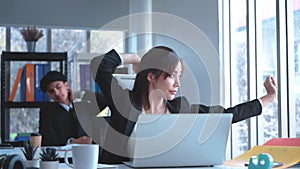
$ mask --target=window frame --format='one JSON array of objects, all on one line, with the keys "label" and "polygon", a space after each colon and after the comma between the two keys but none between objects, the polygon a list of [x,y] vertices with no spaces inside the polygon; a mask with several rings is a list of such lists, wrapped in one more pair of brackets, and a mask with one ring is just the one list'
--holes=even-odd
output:
[{"label": "window frame", "polygon": [[[276,0],[276,11],[277,35],[276,39],[277,45],[277,57],[276,55],[278,73],[276,77],[278,88],[278,97],[277,95],[278,103],[278,137],[296,137],[296,116],[295,95],[292,93],[295,88],[294,57],[288,57],[294,55],[294,29],[293,0]],[[232,46],[234,42],[231,41],[231,29],[230,24],[231,20],[230,15],[231,10],[230,7],[231,0],[219,0],[220,36],[220,55],[224,68],[224,79],[228,79],[229,83],[222,89],[225,91],[225,96],[230,96],[230,99],[227,99],[224,104],[226,106],[233,106],[232,100],[235,87],[232,83],[232,79],[231,70],[232,70],[231,63],[233,49]],[[257,12],[255,7],[257,0],[252,1],[246,0],[247,6],[247,47],[248,69],[247,71],[248,101],[259,97],[258,92],[262,87],[257,85],[257,59],[257,36],[256,20]],[[248,149],[254,146],[264,144],[263,133],[259,129],[263,122],[261,116],[254,117],[247,120],[248,126]],[[233,153],[237,147],[232,132],[229,139],[228,149],[231,149],[230,154],[227,153],[227,159],[232,158],[238,155]]]}]

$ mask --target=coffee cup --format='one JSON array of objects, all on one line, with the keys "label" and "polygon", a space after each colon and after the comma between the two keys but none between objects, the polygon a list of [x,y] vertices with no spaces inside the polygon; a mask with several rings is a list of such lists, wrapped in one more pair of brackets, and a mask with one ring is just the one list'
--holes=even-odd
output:
[{"label": "coffee cup", "polygon": [[31,133],[30,136],[30,142],[32,142],[34,146],[34,147],[39,148],[41,147],[42,137],[39,133]]},{"label": "coffee cup", "polygon": [[70,164],[68,160],[68,152],[70,151],[66,151],[65,154],[64,160],[66,164],[67,165],[72,168],[77,169],[97,169],[98,160],[99,154],[99,145],[95,144],[72,144],[71,153],[72,151],[72,160],[73,164]]}]

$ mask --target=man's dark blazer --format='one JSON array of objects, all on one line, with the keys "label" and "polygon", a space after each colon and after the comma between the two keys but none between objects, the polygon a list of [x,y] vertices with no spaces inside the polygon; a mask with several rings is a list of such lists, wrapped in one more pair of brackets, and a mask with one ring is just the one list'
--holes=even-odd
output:
[{"label": "man's dark blazer", "polygon": [[[129,160],[126,153],[128,136],[131,134],[139,115],[142,111],[142,105],[137,105],[135,101],[135,97],[131,90],[121,88],[118,84],[117,80],[112,76],[116,68],[122,62],[116,51],[112,50],[111,51],[101,56],[95,57],[91,62],[91,70],[96,82],[100,87],[111,111],[109,126],[106,133],[105,140],[100,157],[102,163],[112,163],[116,164]],[[233,113],[233,123],[261,114],[262,110],[262,107],[258,99],[251,101],[226,109],[221,106],[207,106],[199,104],[191,106],[185,97],[178,97],[170,101],[166,101],[167,109],[172,113],[205,113],[209,112],[226,113]]]},{"label": "man's dark blazer", "polygon": [[61,146],[66,145],[68,139],[71,138],[78,138],[82,136],[87,136],[87,134],[85,133],[76,117],[72,113],[67,111],[59,104],[55,102],[49,102],[51,103],[47,103],[40,108],[40,112],[39,131],[42,136],[42,146]]}]

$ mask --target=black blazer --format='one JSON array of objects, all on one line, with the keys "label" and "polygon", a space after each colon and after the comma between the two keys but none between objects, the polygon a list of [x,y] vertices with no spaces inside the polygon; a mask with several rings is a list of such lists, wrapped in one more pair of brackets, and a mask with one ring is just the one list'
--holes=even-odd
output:
[{"label": "black blazer", "polygon": [[76,117],[71,113],[67,111],[59,104],[55,102],[49,102],[51,103],[47,103],[40,108],[40,112],[39,131],[42,136],[42,146],[61,146],[66,145],[68,139],[72,137],[73,138],[78,138],[82,136],[87,136],[87,134],[85,133]]},{"label": "black blazer", "polygon": [[[114,164],[129,160],[126,156],[127,140],[131,133],[135,125],[137,119],[142,110],[142,105],[137,105],[134,101],[134,94],[129,90],[125,90],[120,87],[116,79],[112,75],[121,62],[120,58],[115,50],[111,50],[111,51],[101,56],[95,57],[91,62],[91,69],[96,82],[100,87],[111,111],[111,115],[104,144],[102,145],[101,160],[102,163],[114,163]],[[226,109],[221,106],[207,106],[199,104],[191,106],[185,97],[177,97],[171,101],[167,101],[167,108],[172,113],[190,112],[191,113],[199,113],[216,112],[233,113],[233,122],[237,122],[256,115],[261,114],[262,109],[261,105],[257,99],[250,102],[244,103],[231,108]]]}]

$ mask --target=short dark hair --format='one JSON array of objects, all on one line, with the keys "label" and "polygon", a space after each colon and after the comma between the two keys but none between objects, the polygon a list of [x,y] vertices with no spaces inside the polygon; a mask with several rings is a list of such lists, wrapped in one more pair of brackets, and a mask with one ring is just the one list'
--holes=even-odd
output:
[{"label": "short dark hair", "polygon": [[63,74],[61,72],[55,71],[50,71],[45,75],[44,75],[40,82],[40,88],[43,92],[47,92],[47,88],[50,83],[56,81],[60,81],[65,82],[67,81],[67,77]]}]

